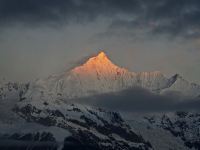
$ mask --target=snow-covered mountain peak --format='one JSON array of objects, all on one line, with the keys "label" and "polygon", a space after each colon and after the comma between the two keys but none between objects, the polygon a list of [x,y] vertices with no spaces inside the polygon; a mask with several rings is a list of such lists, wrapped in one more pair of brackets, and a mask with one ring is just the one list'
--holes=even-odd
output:
[{"label": "snow-covered mountain peak", "polygon": [[104,51],[100,51],[97,56],[94,56],[99,59],[103,59],[107,58],[108,60],[108,58],[105,52]]},{"label": "snow-covered mountain peak", "polygon": [[105,52],[102,51],[100,52],[96,55],[92,57],[89,58],[85,64],[89,65],[87,64],[101,65],[109,63],[113,65],[115,64],[112,64],[112,63],[108,57],[105,53]]},{"label": "snow-covered mountain peak", "polygon": [[130,76],[135,74],[132,72],[130,72],[126,69],[119,67],[113,63],[103,51],[101,51],[96,55],[92,57],[91,57],[83,64],[74,68],[68,72],[67,73],[67,77],[69,77],[69,73],[71,76],[75,76],[79,78],[83,79],[87,78],[97,80],[108,79],[112,81],[113,80],[119,77],[126,75]]},{"label": "snow-covered mountain peak", "polygon": [[102,50],[101,52],[100,52],[95,56],[89,58],[85,63],[80,66],[78,66],[73,69],[72,68],[72,72],[79,73],[90,73],[95,71],[95,72],[97,71],[103,73],[107,73],[111,71],[109,70],[116,70],[116,69],[120,70],[121,68],[117,66],[113,63],[112,62],[108,57]]}]

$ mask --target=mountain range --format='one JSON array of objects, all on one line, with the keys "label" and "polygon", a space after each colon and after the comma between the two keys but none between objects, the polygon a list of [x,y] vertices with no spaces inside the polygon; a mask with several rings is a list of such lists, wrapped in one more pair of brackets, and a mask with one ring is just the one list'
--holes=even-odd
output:
[{"label": "mountain range", "polygon": [[[113,92],[116,93],[134,87],[138,87],[143,88],[155,94],[161,95],[166,94],[177,93],[185,97],[195,98],[200,96],[200,85],[187,81],[181,75],[176,74],[168,78],[159,71],[149,72],[143,72],[137,73],[118,66],[113,63],[102,50],[96,55],[89,58],[85,63],[59,74],[52,75],[44,79],[40,79],[33,82],[21,83],[10,82],[2,83],[0,89],[0,145],[0,149],[25,149],[29,148],[34,149],[88,149],[123,150],[127,149],[129,150],[164,149],[168,150],[173,149],[200,149],[200,133],[199,129],[200,123],[200,114],[184,112],[147,114],[135,114],[128,118],[128,119],[119,113],[101,108],[79,104],[68,100],[72,99],[81,98]],[[11,143],[9,147],[7,143]]]},{"label": "mountain range", "polygon": [[188,97],[196,97],[200,95],[200,85],[193,83],[191,83],[183,78],[180,74],[176,74],[169,78],[165,77],[162,73],[158,71],[150,72],[141,72],[137,73],[129,71],[127,69],[119,67],[111,62],[111,61],[104,52],[100,51],[96,56],[91,57],[84,63],[72,69],[62,73],[53,75],[45,79],[38,80],[30,85],[30,89],[26,96],[33,98],[39,96],[37,95],[41,93],[48,98],[48,99],[52,97],[54,99],[60,96],[69,99],[99,94],[119,91],[133,87],[141,87],[149,90],[152,92],[162,94],[164,93],[175,92]]}]

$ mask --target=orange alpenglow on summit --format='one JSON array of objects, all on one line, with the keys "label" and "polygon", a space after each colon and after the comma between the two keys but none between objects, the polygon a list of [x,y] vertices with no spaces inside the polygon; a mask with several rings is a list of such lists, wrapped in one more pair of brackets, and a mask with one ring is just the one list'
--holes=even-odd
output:
[{"label": "orange alpenglow on summit", "polygon": [[100,53],[96,56],[100,59],[105,59],[103,58],[107,57],[105,53],[103,51],[99,52]]},{"label": "orange alpenglow on summit", "polygon": [[92,74],[100,73],[106,75],[110,76],[109,75],[113,74],[113,70],[115,72],[114,70],[119,70],[119,71],[123,69],[124,68],[121,68],[112,63],[105,53],[106,52],[100,51],[97,55],[90,58],[83,64],[82,65],[75,68],[73,70],[74,73],[79,74],[85,75]]},{"label": "orange alpenglow on summit", "polygon": [[87,64],[91,64],[89,63],[96,65],[104,65],[108,63],[111,63],[112,65],[112,63],[107,56],[102,50],[101,52],[97,53],[99,54],[95,56],[88,59],[89,60],[85,63]]}]

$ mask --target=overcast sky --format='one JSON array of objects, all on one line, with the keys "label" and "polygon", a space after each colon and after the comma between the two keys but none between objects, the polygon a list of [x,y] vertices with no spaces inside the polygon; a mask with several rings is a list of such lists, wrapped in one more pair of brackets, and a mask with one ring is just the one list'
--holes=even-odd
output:
[{"label": "overcast sky", "polygon": [[150,71],[159,70],[168,76],[178,73],[188,80],[200,83],[200,0],[55,0],[20,0],[16,1],[10,0],[0,0],[0,76],[5,77],[10,80],[25,81],[36,78],[48,76],[50,74],[62,71],[73,65],[83,57],[93,54],[103,48],[114,63],[136,72],[141,71]]}]

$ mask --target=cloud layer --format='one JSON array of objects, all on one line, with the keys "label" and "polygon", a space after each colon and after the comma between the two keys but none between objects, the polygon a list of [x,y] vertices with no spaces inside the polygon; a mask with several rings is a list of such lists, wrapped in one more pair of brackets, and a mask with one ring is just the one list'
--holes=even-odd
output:
[{"label": "cloud layer", "polygon": [[200,98],[188,99],[185,98],[183,100],[180,94],[175,93],[171,93],[163,95],[160,95],[154,94],[144,89],[140,88],[133,88],[131,89],[126,90],[119,92],[100,95],[86,98],[83,99],[73,100],[73,102],[76,101],[76,102],[94,106],[98,107],[102,107],[108,109],[116,111],[129,112],[160,112],[179,111],[199,111],[200,107]]},{"label": "cloud layer", "polygon": [[113,20],[109,28],[113,30],[117,29],[124,28],[128,29],[129,31],[137,29],[147,30],[148,32],[156,34],[166,34],[176,36],[190,37],[194,38],[199,37],[200,31],[199,32],[200,23],[199,19],[200,15],[200,1],[196,0],[151,0],[106,0],[61,0],[56,1],[52,0],[21,0],[17,1],[9,0],[0,0],[0,22],[1,26],[12,25],[16,23],[21,23],[30,26],[51,24],[55,25],[59,25],[73,22],[80,23],[86,23],[90,21],[93,21],[100,17],[107,18]]}]

